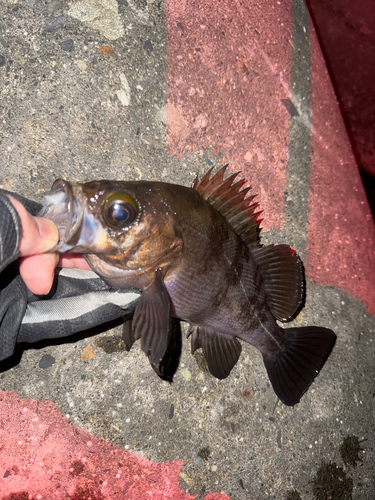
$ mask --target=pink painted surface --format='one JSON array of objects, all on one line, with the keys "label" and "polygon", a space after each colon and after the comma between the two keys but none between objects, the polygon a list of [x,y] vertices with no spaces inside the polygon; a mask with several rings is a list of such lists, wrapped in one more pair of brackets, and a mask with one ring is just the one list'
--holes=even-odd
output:
[{"label": "pink painted surface", "polygon": [[[203,3],[197,0],[169,0],[167,4],[168,44],[168,94],[167,107],[168,145],[170,153],[181,158],[186,149],[206,148],[214,143],[214,152],[225,151],[225,160],[231,160],[231,168],[242,171],[253,187],[264,214],[263,229],[282,229],[287,161],[289,115],[281,100],[290,98],[291,15],[290,3],[263,1],[260,6],[254,1],[242,3],[231,0],[215,1]],[[335,286],[360,299],[371,313],[375,315],[375,258],[374,253],[375,229],[348,138],[315,32],[311,26],[313,105],[311,189],[306,270],[309,277],[322,285]]]},{"label": "pink painted surface", "polygon": [[282,225],[287,152],[289,113],[280,100],[289,98],[291,39],[291,26],[290,5],[269,0],[241,2],[230,0],[203,2],[199,0],[168,0],[167,5],[168,43],[167,107],[168,145],[170,153],[182,159],[185,149],[207,148],[214,143],[214,152],[226,152],[225,159],[232,161],[231,168],[242,170],[259,196],[261,207],[265,212],[264,227],[281,229]]},{"label": "pink painted surface", "polygon": [[[63,416],[54,403],[20,398],[17,394],[10,392],[0,392],[0,500],[39,500],[55,498],[79,500],[143,500],[147,498],[153,500],[190,500],[196,497],[182,491],[178,485],[179,475],[183,462],[177,461],[157,464],[131,453],[74,426]],[[228,500],[227,496],[217,493],[212,493],[205,496],[205,500]]]},{"label": "pink painted surface", "polygon": [[316,37],[312,35],[312,85],[313,89],[312,102],[312,159],[310,189],[310,204],[306,271],[309,277],[320,284],[338,287],[351,295],[360,299],[371,313],[375,315],[375,228],[370,209],[335,96]]}]

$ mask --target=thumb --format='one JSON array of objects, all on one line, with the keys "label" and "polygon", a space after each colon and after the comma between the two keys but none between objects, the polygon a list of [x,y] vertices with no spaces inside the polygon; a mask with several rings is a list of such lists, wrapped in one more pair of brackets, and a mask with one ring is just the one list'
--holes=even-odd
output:
[{"label": "thumb", "polygon": [[57,228],[54,223],[50,220],[38,217],[34,217],[26,211],[22,204],[10,196],[9,197],[20,218],[22,229],[22,236],[19,249],[21,256],[33,255],[46,252],[54,247],[58,242],[59,236]]}]

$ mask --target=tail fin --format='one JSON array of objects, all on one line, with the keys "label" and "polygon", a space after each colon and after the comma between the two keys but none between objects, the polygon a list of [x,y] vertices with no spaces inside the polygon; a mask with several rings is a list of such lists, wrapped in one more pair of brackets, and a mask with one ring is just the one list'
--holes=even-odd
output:
[{"label": "tail fin", "polygon": [[293,328],[283,330],[288,340],[283,351],[279,354],[277,358],[272,360],[264,358],[264,362],[275,393],[285,405],[292,406],[299,402],[301,398],[323,366],[331,351],[336,341],[336,336],[332,330],[311,326],[313,327]]}]

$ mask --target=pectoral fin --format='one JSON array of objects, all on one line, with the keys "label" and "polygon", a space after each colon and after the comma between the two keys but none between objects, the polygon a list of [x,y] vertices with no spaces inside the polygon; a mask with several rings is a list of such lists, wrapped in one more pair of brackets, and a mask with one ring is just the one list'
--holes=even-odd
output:
[{"label": "pectoral fin", "polygon": [[230,336],[226,336],[200,326],[189,326],[188,336],[191,336],[191,345],[192,355],[199,348],[203,348],[203,353],[207,362],[209,370],[213,376],[219,379],[223,379],[227,377],[232,369],[238,361],[242,348],[240,342],[234,337]]},{"label": "pectoral fin", "polygon": [[148,287],[144,289],[135,311],[133,319],[133,339],[141,339],[141,347],[149,359],[151,366],[162,380],[172,381],[175,372],[178,366],[181,353],[181,333],[179,321],[170,317],[170,301],[168,293],[164,284],[162,275],[160,271],[156,271],[154,279]]}]

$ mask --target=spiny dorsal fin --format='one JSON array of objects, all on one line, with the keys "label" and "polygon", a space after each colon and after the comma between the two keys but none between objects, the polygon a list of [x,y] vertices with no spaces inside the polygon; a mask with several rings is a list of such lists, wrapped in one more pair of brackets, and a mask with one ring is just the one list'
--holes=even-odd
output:
[{"label": "spiny dorsal fin", "polygon": [[226,164],[211,178],[212,167],[199,181],[198,174],[194,179],[192,187],[222,215],[223,215],[234,230],[247,245],[254,248],[260,247],[260,240],[259,235],[261,230],[260,226],[261,220],[257,219],[261,212],[255,211],[259,204],[257,203],[252,203],[256,195],[245,198],[251,188],[249,187],[241,189],[247,181],[243,179],[234,182],[239,172],[232,174],[224,181],[224,175],[229,164]]}]

